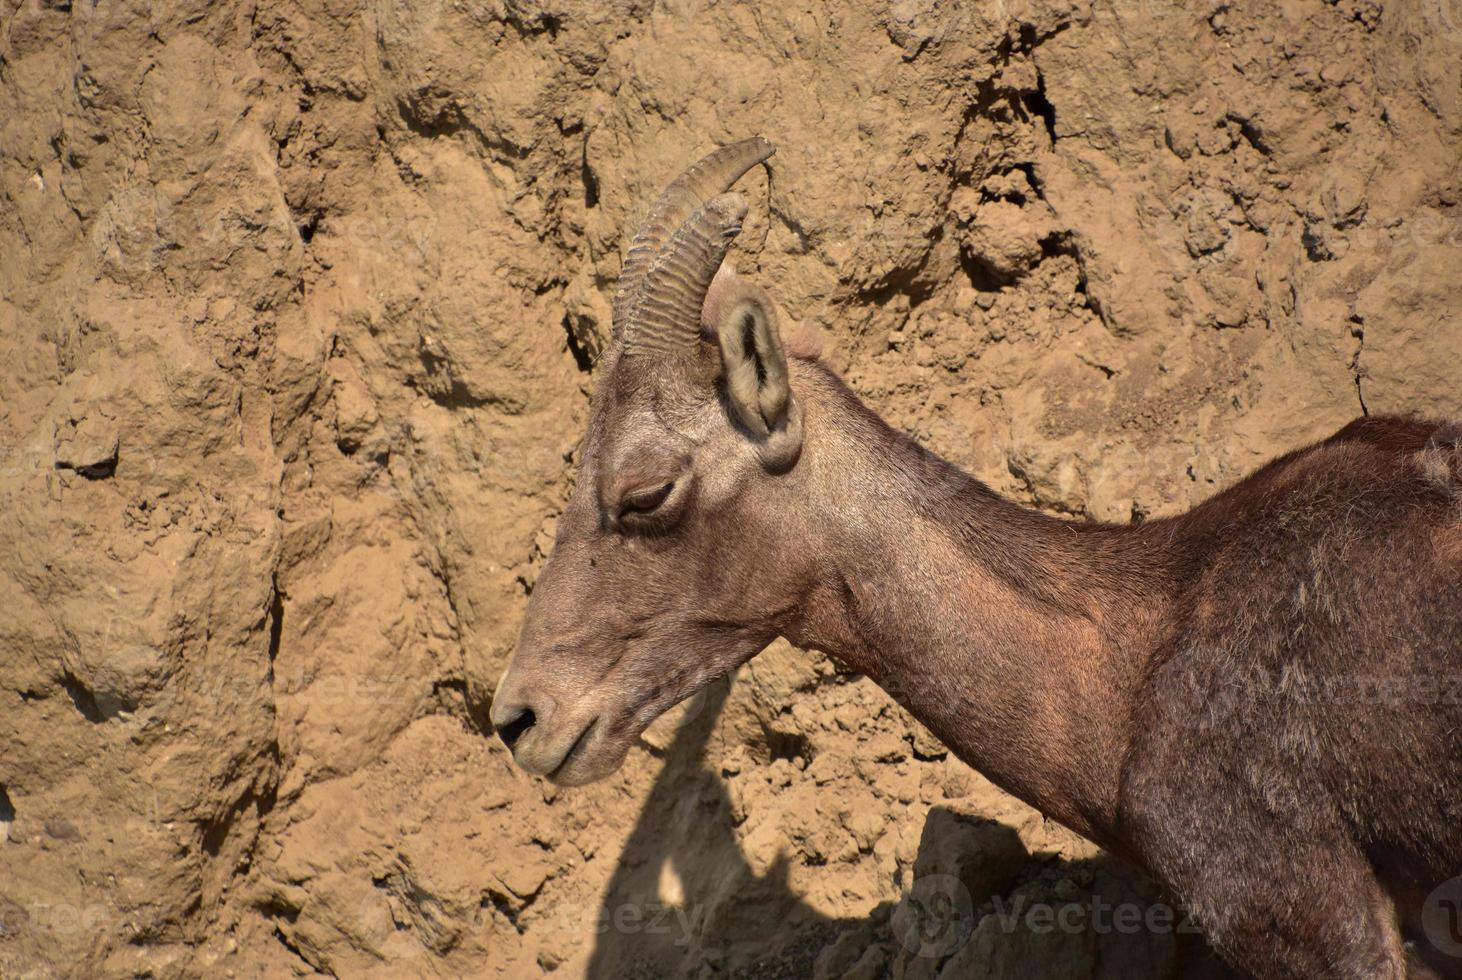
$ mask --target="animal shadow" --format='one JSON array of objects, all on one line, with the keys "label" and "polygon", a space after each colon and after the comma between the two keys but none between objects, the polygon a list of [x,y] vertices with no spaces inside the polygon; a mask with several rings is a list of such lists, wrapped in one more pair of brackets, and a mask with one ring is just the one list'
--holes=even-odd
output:
[{"label": "animal shadow", "polygon": [[[1150,977],[1220,980],[1241,976],[1225,967],[1192,928],[1159,901],[1155,888],[1105,856],[1083,862],[1023,856],[1018,870],[994,895],[971,894],[967,876],[916,873],[926,859],[949,850],[948,836],[961,826],[948,809],[935,806],[924,823],[913,883],[900,902],[882,902],[868,917],[836,918],[822,913],[789,886],[790,859],[784,853],[764,874],[752,869],[736,836],[732,802],[723,779],[705,765],[708,745],[730,688],[720,683],[707,693],[705,709],[681,728],[666,752],[666,764],[650,793],[603,896],[598,932],[586,971],[591,980],[694,977],[949,980],[971,976],[1060,980],[1110,980]],[[996,845],[1021,847],[1013,829],[986,820],[987,840]]]}]

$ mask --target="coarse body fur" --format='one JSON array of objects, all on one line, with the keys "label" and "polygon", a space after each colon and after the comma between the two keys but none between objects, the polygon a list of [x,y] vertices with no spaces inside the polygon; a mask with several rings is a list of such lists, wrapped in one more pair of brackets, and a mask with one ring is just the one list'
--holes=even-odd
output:
[{"label": "coarse body fur", "polygon": [[523,768],[567,786],[612,773],[652,719],[782,636],[871,676],[965,761],[1010,792],[1130,862],[1172,891],[1230,962],[1261,978],[1462,976],[1462,600],[1462,425],[1393,418],[1361,418],[1318,444],[1290,453],[1182,515],[1123,526],[1061,520],[1016,505],[889,427],[809,352],[785,358],[773,300],[721,263],[747,206],[728,186],[774,151],[758,137],[716,150],[670,185],[635,238],[620,279],[615,338],[601,359],[577,484],[559,521],[553,553],[537,579],[514,657],[490,702],[490,721]]},{"label": "coarse body fur", "polygon": [[796,640],[825,648],[875,677],[973,767],[1171,887],[1220,950],[1264,976],[1406,976],[1404,940],[1414,940],[1412,976],[1426,976],[1423,958],[1449,976],[1462,965],[1427,943],[1419,921],[1424,898],[1462,866],[1462,427],[1400,419],[1361,419],[1316,445],[1290,453],[1181,516],[1127,526],[1066,522],[1020,509],[886,427],[830,376],[818,379],[837,417],[847,419],[860,468],[884,469],[878,503],[889,544],[859,521],[863,573],[846,576],[844,593]]}]

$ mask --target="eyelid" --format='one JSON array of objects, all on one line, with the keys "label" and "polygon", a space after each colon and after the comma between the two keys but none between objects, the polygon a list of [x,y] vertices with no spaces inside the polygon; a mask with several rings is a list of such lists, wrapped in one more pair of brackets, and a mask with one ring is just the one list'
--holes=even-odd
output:
[{"label": "eyelid", "polygon": [[674,480],[665,483],[636,490],[624,495],[619,504],[619,513],[648,513],[653,511],[667,500],[674,488]]}]

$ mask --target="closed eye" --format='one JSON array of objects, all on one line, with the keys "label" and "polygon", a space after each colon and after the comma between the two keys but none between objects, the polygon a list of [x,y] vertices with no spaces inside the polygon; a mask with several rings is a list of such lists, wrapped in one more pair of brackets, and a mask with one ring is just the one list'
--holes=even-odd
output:
[{"label": "closed eye", "polygon": [[634,491],[624,496],[619,503],[618,514],[621,520],[627,517],[646,516],[652,514],[666,501],[674,487],[673,481],[662,485]]}]

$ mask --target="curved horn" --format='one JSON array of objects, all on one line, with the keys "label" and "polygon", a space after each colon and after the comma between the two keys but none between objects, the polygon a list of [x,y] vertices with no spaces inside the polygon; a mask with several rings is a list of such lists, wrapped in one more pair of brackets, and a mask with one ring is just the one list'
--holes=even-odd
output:
[{"label": "curved horn", "polygon": [[623,265],[614,304],[613,329],[617,335],[624,331],[628,313],[642,289],[647,273],[666,242],[697,210],[715,196],[723,193],[748,170],[770,157],[776,149],[763,137],[752,137],[717,149],[690,167],[669,186],[651,208],[632,241]]},{"label": "curved horn", "polygon": [[623,337],[625,354],[692,352],[699,339],[702,304],[712,279],[740,228],[748,206],[745,198],[738,194],[725,192],[697,208],[663,246],[643,276],[642,285],[626,304]]}]

